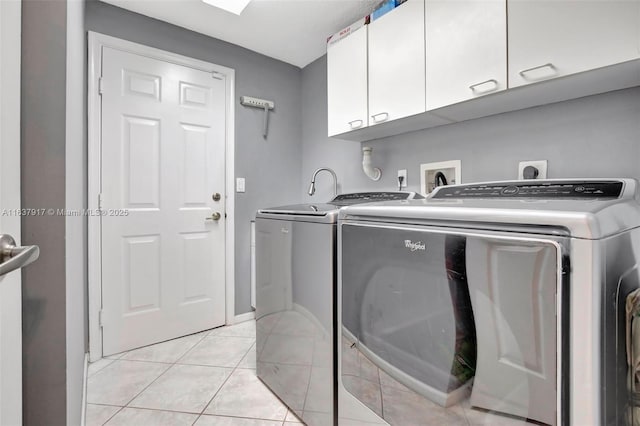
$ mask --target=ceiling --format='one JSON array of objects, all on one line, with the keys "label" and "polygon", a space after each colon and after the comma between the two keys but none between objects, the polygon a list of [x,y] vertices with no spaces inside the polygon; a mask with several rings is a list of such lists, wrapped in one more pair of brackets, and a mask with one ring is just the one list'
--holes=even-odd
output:
[{"label": "ceiling", "polygon": [[107,3],[232,43],[299,67],[303,67],[326,53],[326,41],[327,37],[370,13],[379,0],[253,0],[239,16],[211,6],[199,0],[101,0]]}]

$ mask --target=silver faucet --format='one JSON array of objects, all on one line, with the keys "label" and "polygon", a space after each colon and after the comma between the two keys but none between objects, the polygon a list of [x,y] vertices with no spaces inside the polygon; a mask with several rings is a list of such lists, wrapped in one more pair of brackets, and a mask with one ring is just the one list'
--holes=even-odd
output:
[{"label": "silver faucet", "polygon": [[332,169],[324,167],[320,168],[318,168],[314,173],[312,177],[311,183],[309,187],[308,193],[310,196],[314,195],[315,191],[315,184],[316,176],[322,171],[326,171],[330,173],[332,175],[333,179],[334,193],[334,197],[337,196],[337,177],[335,173]]}]

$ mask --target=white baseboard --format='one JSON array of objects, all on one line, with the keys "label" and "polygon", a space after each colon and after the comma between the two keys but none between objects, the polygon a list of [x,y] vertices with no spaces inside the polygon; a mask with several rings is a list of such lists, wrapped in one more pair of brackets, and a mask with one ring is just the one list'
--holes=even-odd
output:
[{"label": "white baseboard", "polygon": [[246,313],[238,315],[235,315],[234,320],[234,324],[251,320],[255,319],[255,311],[251,311]]},{"label": "white baseboard", "polygon": [[82,399],[81,423],[81,426],[85,426],[86,422],[86,415],[87,393],[88,370],[89,358],[89,353],[85,353],[84,362],[83,386]]}]

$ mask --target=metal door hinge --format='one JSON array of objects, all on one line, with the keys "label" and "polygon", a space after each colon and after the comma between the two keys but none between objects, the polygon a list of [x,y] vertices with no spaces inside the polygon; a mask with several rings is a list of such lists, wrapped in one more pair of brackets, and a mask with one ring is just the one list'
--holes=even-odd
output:
[{"label": "metal door hinge", "polygon": [[102,195],[100,192],[98,195],[98,210],[102,210]]},{"label": "metal door hinge", "polygon": [[103,77],[99,77],[98,82],[98,92],[101,96],[102,95],[104,91],[104,87],[103,82],[104,81]]},{"label": "metal door hinge", "polygon": [[99,326],[102,327],[104,326],[104,312],[105,311],[101,310],[99,312]]},{"label": "metal door hinge", "polygon": [[218,72],[213,71],[212,73],[212,77],[215,79],[219,80],[223,80],[225,78],[225,74]]}]

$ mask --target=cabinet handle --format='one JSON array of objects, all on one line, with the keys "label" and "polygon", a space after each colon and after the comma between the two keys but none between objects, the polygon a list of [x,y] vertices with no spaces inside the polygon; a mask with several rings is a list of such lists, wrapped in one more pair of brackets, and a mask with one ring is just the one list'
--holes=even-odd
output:
[{"label": "cabinet handle", "polygon": [[[498,88],[498,81],[494,79],[490,79],[485,81],[474,84],[470,86],[469,87],[470,90],[475,93],[486,93],[497,90]],[[487,84],[488,83],[493,83],[493,87],[489,88],[485,90],[478,90],[477,88],[480,86]]]},{"label": "cabinet handle", "polygon": [[[356,129],[362,127],[364,123],[363,121],[364,120],[358,119],[348,122],[349,126],[350,124],[351,129]],[[354,123],[358,123],[357,125]]]},{"label": "cabinet handle", "polygon": [[557,68],[551,63],[547,63],[545,64],[526,69],[520,71],[519,74],[524,78],[526,78],[526,74],[532,71],[544,68],[548,68],[552,70],[556,75],[557,73]]},{"label": "cabinet handle", "polygon": [[[380,112],[382,113],[375,114],[371,116],[374,122],[377,123],[383,122],[389,119],[389,114],[386,112]],[[379,117],[382,116],[382,118],[378,119],[375,117]]]}]

